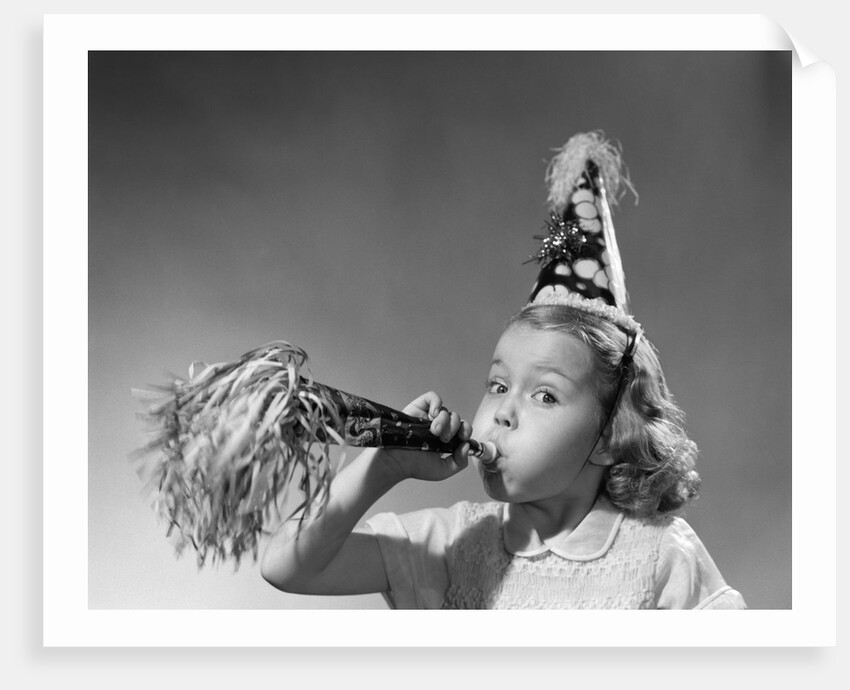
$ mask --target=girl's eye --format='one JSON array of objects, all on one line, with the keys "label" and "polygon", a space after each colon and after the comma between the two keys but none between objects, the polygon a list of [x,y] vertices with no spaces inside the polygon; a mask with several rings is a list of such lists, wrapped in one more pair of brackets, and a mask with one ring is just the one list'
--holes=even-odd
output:
[{"label": "girl's eye", "polygon": [[503,394],[507,392],[507,387],[503,383],[493,380],[487,381],[487,389],[489,393],[494,394]]},{"label": "girl's eye", "polygon": [[558,401],[556,397],[550,392],[546,390],[542,390],[535,393],[533,397],[539,401],[545,404],[549,405],[556,404]]}]

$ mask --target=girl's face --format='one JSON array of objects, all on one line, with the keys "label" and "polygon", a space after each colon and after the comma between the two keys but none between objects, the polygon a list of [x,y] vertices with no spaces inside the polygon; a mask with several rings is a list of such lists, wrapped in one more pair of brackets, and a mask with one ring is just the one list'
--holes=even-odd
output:
[{"label": "girl's face", "polygon": [[[536,330],[523,325],[510,327],[502,336],[496,347],[487,382],[487,388],[473,423],[475,439],[494,442],[499,452],[498,460],[487,467],[479,462],[479,471],[488,495],[497,500],[513,502],[531,502],[554,498],[564,499],[577,498],[591,491],[596,492],[601,474],[593,465],[584,466],[600,432],[600,404],[596,396],[594,368],[590,348],[572,336],[562,333]],[[595,454],[591,461],[602,464],[603,459]],[[589,476],[588,467],[592,468],[594,479]]]}]

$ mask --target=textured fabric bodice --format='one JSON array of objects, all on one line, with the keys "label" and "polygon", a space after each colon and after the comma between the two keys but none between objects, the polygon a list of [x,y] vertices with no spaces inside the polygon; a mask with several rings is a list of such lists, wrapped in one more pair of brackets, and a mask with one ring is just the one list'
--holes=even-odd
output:
[{"label": "textured fabric bodice", "polygon": [[466,504],[463,508],[467,514],[461,519],[469,526],[446,553],[450,577],[443,608],[460,609],[633,609],[655,608],[654,574],[664,526],[654,525],[637,530],[637,524],[628,520],[624,522],[606,558],[581,561],[565,559],[551,552],[527,558],[517,558],[505,551],[500,531],[501,505],[491,504]]}]

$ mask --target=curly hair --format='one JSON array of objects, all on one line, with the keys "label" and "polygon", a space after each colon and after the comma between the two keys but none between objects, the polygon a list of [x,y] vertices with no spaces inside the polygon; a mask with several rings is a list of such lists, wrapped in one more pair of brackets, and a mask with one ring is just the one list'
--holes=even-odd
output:
[{"label": "curly hair", "polygon": [[[631,514],[642,517],[650,517],[678,510],[697,497],[701,480],[695,469],[697,446],[687,435],[684,426],[684,414],[675,402],[667,386],[655,346],[644,336],[639,340],[632,363],[622,371],[621,365],[627,342],[627,333],[606,319],[583,310],[563,305],[529,305],[508,320],[507,327],[522,326],[568,334],[587,345],[592,353],[598,381],[596,393],[600,403],[599,424],[604,424],[613,405],[617,405],[602,441],[615,462],[606,471],[601,490],[614,505]],[[624,388],[617,404],[617,396],[621,384]]]}]

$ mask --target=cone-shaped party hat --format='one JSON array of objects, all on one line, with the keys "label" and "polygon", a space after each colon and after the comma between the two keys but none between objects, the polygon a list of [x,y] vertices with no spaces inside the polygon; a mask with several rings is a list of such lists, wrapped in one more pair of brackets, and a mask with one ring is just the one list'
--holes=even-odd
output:
[{"label": "cone-shaped party hat", "polygon": [[529,304],[561,304],[582,309],[607,318],[628,331],[639,331],[640,327],[630,314],[622,264],[614,230],[611,208],[616,203],[621,184],[634,191],[624,171],[619,149],[597,132],[574,134],[558,152],[548,165],[546,176],[549,193],[550,216],[545,226],[549,234],[534,236],[541,241],[538,252],[530,260],[538,261],[541,268],[529,300]]}]

